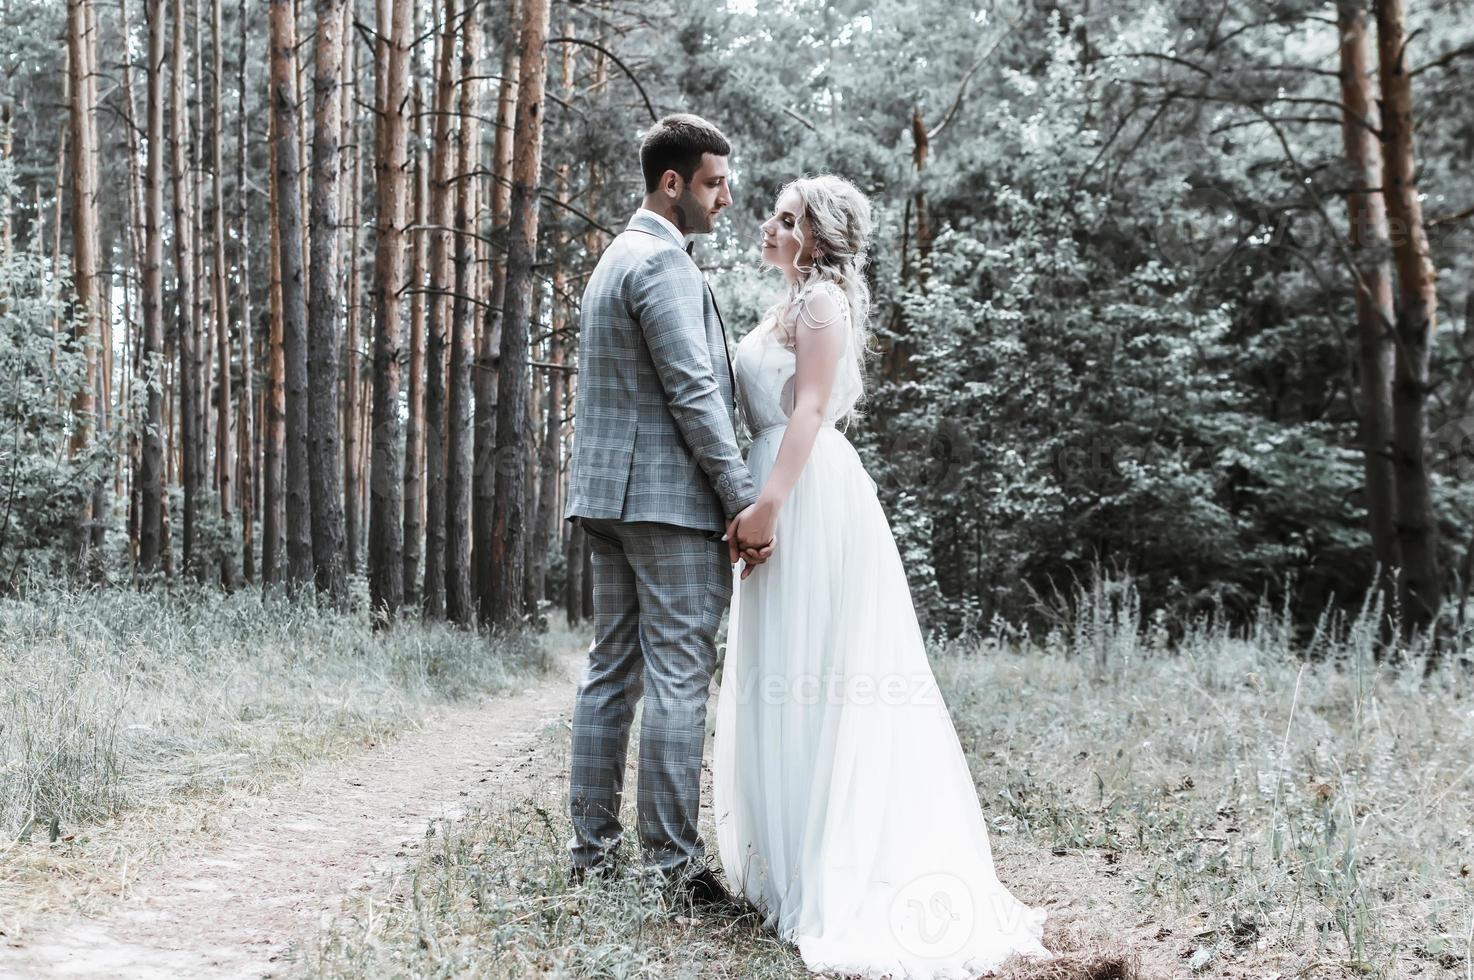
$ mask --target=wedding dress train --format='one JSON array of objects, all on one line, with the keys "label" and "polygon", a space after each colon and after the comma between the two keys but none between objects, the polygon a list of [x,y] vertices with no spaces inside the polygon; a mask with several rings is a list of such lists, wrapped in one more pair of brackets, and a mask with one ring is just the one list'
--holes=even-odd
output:
[{"label": "wedding dress train", "polygon": [[[1046,913],[1017,901],[996,877],[986,827],[968,765],[928,661],[900,557],[873,483],[851,443],[835,426],[861,395],[860,370],[848,351],[839,364],[827,416],[800,477],[779,513],[774,555],[745,580],[734,580],[727,649],[716,707],[713,796],[719,852],[729,884],[764,912],[766,925],[797,945],[808,970],[900,978],[972,978],[994,969],[1012,953],[1049,957],[1040,940]],[[747,464],[760,487],[773,469],[793,399],[794,353],[780,341],[769,319],[742,339],[733,358],[740,407],[754,435]]]}]

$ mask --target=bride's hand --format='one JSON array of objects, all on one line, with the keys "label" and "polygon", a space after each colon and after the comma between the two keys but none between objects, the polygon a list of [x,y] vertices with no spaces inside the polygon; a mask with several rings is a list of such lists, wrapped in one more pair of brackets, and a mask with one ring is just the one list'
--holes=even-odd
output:
[{"label": "bride's hand", "polygon": [[734,563],[741,557],[745,559],[749,567],[764,562],[771,555],[774,543],[777,507],[760,497],[759,501],[743,509],[728,523],[726,538],[729,549],[729,560]]},{"label": "bride's hand", "polygon": [[744,553],[751,551],[761,553],[760,557],[755,557],[758,562],[765,560],[771,552],[775,534],[780,502],[761,494],[756,502],[737,516],[734,530],[738,544]]}]

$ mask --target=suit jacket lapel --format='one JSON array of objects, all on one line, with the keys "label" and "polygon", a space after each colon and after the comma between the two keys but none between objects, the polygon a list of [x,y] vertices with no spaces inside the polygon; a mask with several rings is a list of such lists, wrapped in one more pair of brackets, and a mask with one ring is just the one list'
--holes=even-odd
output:
[{"label": "suit jacket lapel", "polygon": [[[735,404],[735,378],[725,326],[714,292],[707,281],[703,271],[703,280],[706,291],[711,300],[713,308],[716,313],[722,336],[729,374],[729,383],[732,396]],[[693,252],[694,242],[686,244],[684,251],[700,269],[699,263],[695,263]]]},{"label": "suit jacket lapel", "polygon": [[729,374],[730,389],[735,401],[735,376],[724,322],[712,288],[707,283],[706,288],[712,302],[713,308],[716,313],[722,336]]}]

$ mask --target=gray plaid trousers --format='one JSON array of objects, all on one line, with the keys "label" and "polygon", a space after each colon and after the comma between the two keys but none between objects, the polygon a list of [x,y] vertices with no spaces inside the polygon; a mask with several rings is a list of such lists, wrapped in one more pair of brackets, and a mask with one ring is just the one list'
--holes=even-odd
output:
[{"label": "gray plaid trousers", "polygon": [[569,805],[575,834],[568,845],[573,865],[584,868],[609,858],[623,842],[619,818],[630,729],[636,702],[645,699],[640,732],[637,812],[639,837],[646,862],[673,873],[706,856],[697,828],[701,771],[710,680],[716,661],[715,635],[732,591],[732,567],[721,535],[658,523],[581,518],[592,548],[595,636],[575,701]]}]

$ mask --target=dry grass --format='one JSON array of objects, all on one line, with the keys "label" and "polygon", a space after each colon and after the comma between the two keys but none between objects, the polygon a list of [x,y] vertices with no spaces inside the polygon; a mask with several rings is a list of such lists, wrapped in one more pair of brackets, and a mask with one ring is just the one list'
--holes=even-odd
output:
[{"label": "dry grass", "polygon": [[[1180,967],[1210,975],[1474,976],[1474,838],[1474,681],[1465,658],[1450,657],[1429,676],[1416,649],[1401,670],[1375,662],[1368,621],[1323,622],[1314,637],[1296,644],[1286,620],[1265,610],[1246,633],[1199,622],[1176,644],[1160,630],[1119,628],[1133,616],[1077,616],[1075,626],[1036,641],[1004,629],[988,640],[938,651],[933,661],[996,832],[1021,837],[1068,869],[1074,860],[1095,866],[1088,886],[1132,915],[1132,936],[1171,950]],[[1115,583],[1117,609],[1134,601],[1127,583]]]},{"label": "dry grass", "polygon": [[[933,663],[988,815],[1001,878],[1025,901],[1050,907],[1046,939],[1057,961],[1006,965],[998,976],[1015,980],[1129,977],[1474,977],[1474,677],[1459,656],[1425,675],[1417,650],[1400,670],[1376,662],[1365,621],[1332,622],[1296,642],[1283,618],[1265,609],[1247,631],[1200,621],[1175,636],[1138,616],[1128,581],[1079,594],[1055,632],[1033,637],[1000,625],[988,637],[933,646]],[[219,833],[207,801],[255,791],[306,763],[345,755],[410,723],[427,703],[502,688],[541,659],[536,645],[431,628],[373,634],[356,618],[242,596],[53,595],[0,604],[0,828],[0,893],[80,907],[118,895],[135,865],[170,847],[175,835]],[[465,820],[435,824],[419,845],[395,842],[410,864],[354,900],[294,966],[307,975],[437,977],[609,976],[792,977],[804,973],[795,949],[751,925],[674,916],[639,874],[571,889],[565,885],[567,728],[552,725],[530,765],[541,783],[507,782]],[[566,633],[543,645],[573,645]]]},{"label": "dry grass", "polygon": [[[986,639],[935,646],[933,662],[989,816],[1000,875],[1021,899],[1051,907],[1045,942],[1061,956],[1053,962],[1007,964],[998,975],[1009,980],[1168,977],[1474,977],[1474,839],[1474,680],[1458,657],[1425,677],[1417,652],[1401,671],[1375,663],[1365,622],[1326,623],[1309,642],[1294,643],[1284,619],[1265,610],[1247,632],[1200,622],[1175,641],[1131,612],[1129,583],[1117,583],[1096,595],[1105,608],[1074,608],[1066,627],[1037,639],[1003,627]],[[795,950],[750,926],[672,918],[634,876],[570,890],[563,884],[566,792],[552,778],[566,770],[566,732],[541,763],[550,778],[542,789],[495,801],[471,820],[436,828],[413,867],[352,904],[297,967],[310,976],[498,977],[553,976],[790,977],[804,974]]]},{"label": "dry grass", "polygon": [[349,754],[412,725],[431,704],[505,691],[543,664],[545,642],[519,636],[490,637],[452,628],[416,626],[374,633],[361,613],[339,613],[248,590],[227,597],[208,589],[163,593],[38,591],[21,600],[0,600],[0,895],[0,930],[8,914],[73,905],[85,911],[125,888],[130,873],[168,850],[180,835],[213,832],[214,805],[235,795],[256,793],[312,762]]},{"label": "dry grass", "polygon": [[496,804],[463,821],[433,827],[410,871],[389,880],[373,896],[351,903],[317,948],[309,950],[298,965],[309,974],[322,977],[411,976],[514,978],[548,975],[642,977],[671,976],[753,978],[792,976],[791,956],[780,942],[747,924],[682,917],[666,906],[654,882],[637,872],[575,888],[565,885],[566,864],[560,815],[536,799]]},{"label": "dry grass", "polygon": [[1134,957],[1118,953],[1104,952],[1087,953],[1070,952],[1060,954],[1056,959],[1042,962],[1028,961],[997,971],[998,980],[1135,980],[1139,975],[1139,968]]}]

